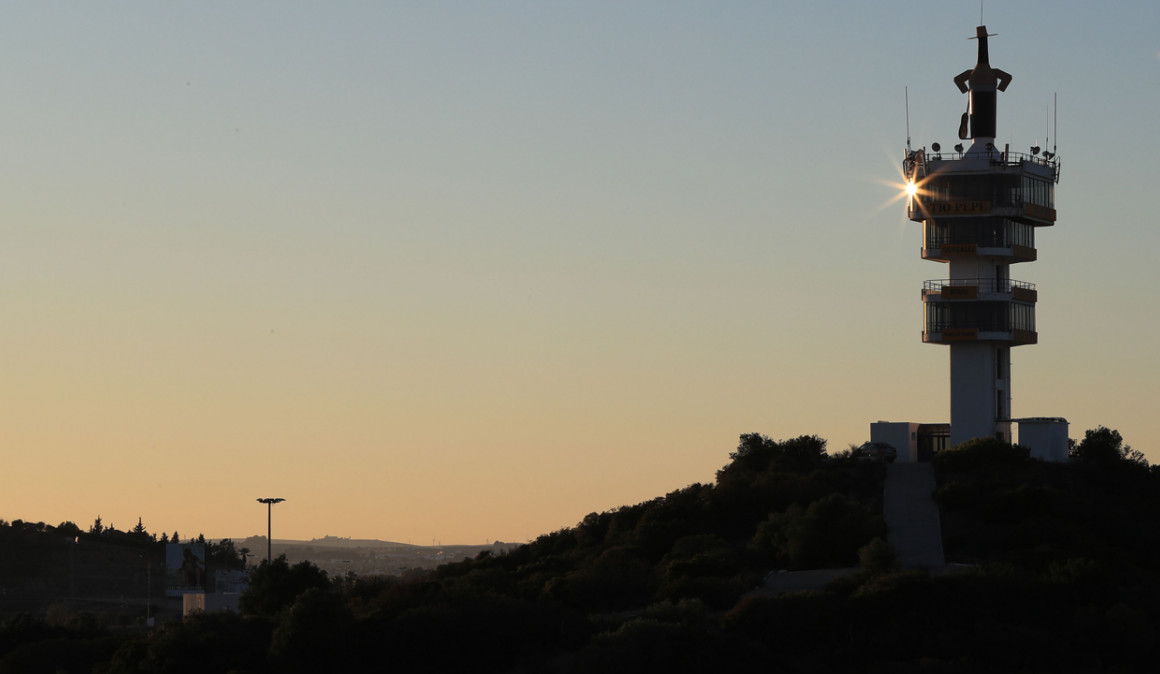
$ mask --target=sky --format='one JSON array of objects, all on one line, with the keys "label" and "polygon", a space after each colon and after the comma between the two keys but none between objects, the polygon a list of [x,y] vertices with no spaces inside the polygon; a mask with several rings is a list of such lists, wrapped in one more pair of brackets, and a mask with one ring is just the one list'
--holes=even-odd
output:
[{"label": "sky", "polygon": [[[922,343],[922,281],[945,277],[945,267],[920,259],[921,227],[905,218],[898,168],[909,130],[913,145],[953,144],[966,101],[951,79],[975,64],[976,2],[222,2],[0,3],[0,518],[89,526],[96,517],[121,529],[239,538],[266,532],[264,497],[283,497],[273,512],[274,538],[355,537],[425,544],[523,542],[601,512],[712,479],[744,433],[822,436],[834,452],[865,441],[875,420],[945,422],[949,416],[949,351]],[[1160,233],[1153,203],[1160,143],[1160,2],[986,2],[991,64],[1014,75],[998,106],[998,140],[1016,149],[1055,146],[1062,165],[1056,226],[1037,231],[1038,261],[1013,267],[1012,278],[1037,284],[1039,344],[1012,351],[1013,416],[1065,416],[1075,439],[1099,425],[1115,428],[1152,462],[1160,462],[1156,343],[1160,318],[1150,294]]]}]

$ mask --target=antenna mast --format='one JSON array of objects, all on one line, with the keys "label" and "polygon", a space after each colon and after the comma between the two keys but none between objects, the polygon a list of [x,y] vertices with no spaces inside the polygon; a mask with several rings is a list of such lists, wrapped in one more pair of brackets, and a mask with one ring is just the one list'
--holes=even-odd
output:
[{"label": "antenna mast", "polygon": [[1050,116],[1051,111],[1050,108],[1046,111],[1045,118],[1045,132],[1044,149],[1046,149],[1048,142],[1050,142],[1051,135]]},{"label": "antenna mast", "polygon": [[1054,121],[1054,131],[1056,138],[1053,145],[1053,155],[1055,155],[1057,151],[1057,145],[1058,125],[1057,127],[1058,115],[1057,101],[1058,95],[1056,91],[1053,95]]},{"label": "antenna mast", "polygon": [[909,127],[909,114],[908,91],[908,86],[904,88],[906,116],[907,152],[911,151],[911,139]]}]

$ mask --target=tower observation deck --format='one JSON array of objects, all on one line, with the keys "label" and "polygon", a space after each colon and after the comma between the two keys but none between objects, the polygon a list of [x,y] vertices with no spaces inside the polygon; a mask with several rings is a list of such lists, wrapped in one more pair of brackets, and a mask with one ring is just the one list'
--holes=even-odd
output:
[{"label": "tower observation deck", "polygon": [[902,166],[909,185],[908,218],[923,225],[922,258],[947,265],[942,279],[925,281],[921,294],[924,310],[923,342],[948,345],[950,352],[951,404],[950,446],[981,437],[993,437],[1011,443],[1011,347],[1038,342],[1035,317],[1038,290],[1034,284],[1010,278],[1011,265],[1036,260],[1035,230],[1055,224],[1054,187],[1059,178],[1060,163],[1054,154],[1033,146],[1026,154],[995,146],[997,93],[1006,90],[1012,76],[990,66],[986,27],[977,27],[978,64],[953,79],[961,92],[969,95],[969,112],[963,114],[958,134],[961,141],[971,141],[969,149],[958,143],[952,152],[944,152],[937,142],[917,150],[907,149]]}]

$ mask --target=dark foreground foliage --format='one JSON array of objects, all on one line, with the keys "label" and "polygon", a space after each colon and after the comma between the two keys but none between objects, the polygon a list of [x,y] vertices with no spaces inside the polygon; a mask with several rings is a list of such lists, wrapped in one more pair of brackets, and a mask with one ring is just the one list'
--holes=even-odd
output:
[{"label": "dark foreground foliage", "polygon": [[[1124,452],[1090,451],[1101,459],[1054,466],[1031,460],[1021,449],[991,442],[972,443],[940,456],[936,466],[946,551],[956,570],[940,575],[897,570],[880,513],[884,465],[825,453],[825,441],[808,436],[781,442],[746,434],[713,484],[695,484],[650,501],[586,516],[581,522],[499,555],[482,554],[426,573],[333,581],[311,564],[264,563],[243,601],[246,615],[210,614],[136,634],[114,634],[88,620],[58,627],[26,617],[0,624],[0,671],[134,673],[441,671],[577,673],[728,670],[808,672],[1148,671],[1160,653],[1152,637],[1160,624],[1160,534],[1146,517],[1160,505],[1157,473]],[[772,596],[752,591],[772,569],[860,566],[861,570],[816,591]]]}]

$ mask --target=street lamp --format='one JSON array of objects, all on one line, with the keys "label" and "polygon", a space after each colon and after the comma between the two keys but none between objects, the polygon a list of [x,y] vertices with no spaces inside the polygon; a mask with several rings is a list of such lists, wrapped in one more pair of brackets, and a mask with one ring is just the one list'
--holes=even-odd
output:
[{"label": "street lamp", "polygon": [[286,501],[282,498],[257,498],[258,502],[266,504],[268,508],[268,532],[267,534],[268,550],[267,560],[268,564],[272,563],[272,548],[271,527],[272,505]]}]

